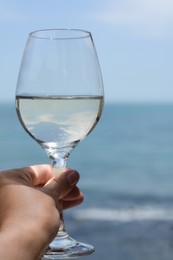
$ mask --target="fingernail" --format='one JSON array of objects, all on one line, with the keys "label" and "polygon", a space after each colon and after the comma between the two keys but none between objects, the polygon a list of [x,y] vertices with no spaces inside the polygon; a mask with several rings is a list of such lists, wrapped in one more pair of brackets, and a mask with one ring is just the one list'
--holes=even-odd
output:
[{"label": "fingernail", "polygon": [[79,178],[79,174],[75,171],[71,170],[73,171],[69,171],[69,173],[67,175],[67,179],[71,187],[72,186],[73,186],[78,182]]}]

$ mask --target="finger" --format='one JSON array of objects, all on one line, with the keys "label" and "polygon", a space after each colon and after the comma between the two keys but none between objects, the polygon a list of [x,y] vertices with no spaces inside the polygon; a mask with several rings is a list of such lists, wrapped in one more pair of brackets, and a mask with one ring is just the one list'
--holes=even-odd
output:
[{"label": "finger", "polygon": [[58,172],[57,176],[54,177],[45,184],[43,188],[44,191],[55,199],[55,200],[63,198],[66,194],[70,192],[77,183],[79,180],[79,173],[73,170],[69,169],[65,169],[61,172]]},{"label": "finger", "polygon": [[63,209],[67,209],[78,205],[82,203],[84,199],[84,196],[82,192],[79,192],[81,191],[77,188],[79,187],[74,187],[76,188],[72,188],[74,189],[64,197],[63,197],[62,201]]},{"label": "finger", "polygon": [[3,172],[0,173],[7,177],[6,179],[11,178],[9,179],[15,181],[13,182],[18,182],[22,184],[36,187],[37,186],[43,186],[49,179],[53,177],[53,174],[50,166],[48,165],[35,165],[33,166],[25,167],[17,169],[3,171]]},{"label": "finger", "polygon": [[81,196],[82,193],[81,193],[79,188],[76,186],[75,186],[70,192],[61,199],[64,201],[71,201],[76,199]]},{"label": "finger", "polygon": [[26,167],[24,168],[24,172],[27,174],[29,174],[30,180],[32,186],[38,186],[43,185],[48,182],[47,181],[53,177],[52,169],[50,165],[33,165],[35,166]]},{"label": "finger", "polygon": [[83,196],[80,197],[75,200],[71,201],[62,201],[63,210],[65,210],[76,206],[82,203],[84,198]]}]

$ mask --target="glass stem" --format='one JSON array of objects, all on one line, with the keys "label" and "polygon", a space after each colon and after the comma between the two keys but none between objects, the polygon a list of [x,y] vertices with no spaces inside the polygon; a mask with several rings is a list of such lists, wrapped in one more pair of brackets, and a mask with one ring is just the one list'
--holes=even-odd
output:
[{"label": "glass stem", "polygon": [[[57,173],[57,170],[61,170],[66,167],[66,162],[67,158],[65,157],[66,158],[62,157],[57,157],[56,159],[52,161],[52,168],[53,172],[55,169]],[[62,202],[60,206],[61,207],[60,218],[60,223],[59,230],[57,236],[62,237],[62,236],[66,236],[67,232],[66,234],[66,231],[64,223],[63,210]]]},{"label": "glass stem", "polygon": [[60,224],[59,228],[58,235],[62,236],[62,235],[66,234],[66,231],[64,223],[63,212],[61,212],[60,215]]},{"label": "glass stem", "polygon": [[65,168],[66,166],[66,161],[67,159],[63,157],[61,158],[62,157],[57,157],[56,159],[52,161],[52,167],[56,169],[60,169],[58,170]]}]

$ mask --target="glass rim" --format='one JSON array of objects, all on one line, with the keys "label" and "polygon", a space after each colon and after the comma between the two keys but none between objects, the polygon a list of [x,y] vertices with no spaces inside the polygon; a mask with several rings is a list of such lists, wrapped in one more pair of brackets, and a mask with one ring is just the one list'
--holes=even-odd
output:
[{"label": "glass rim", "polygon": [[[42,40],[67,40],[78,39],[91,37],[91,35],[90,31],[85,30],[81,29],[65,28],[56,28],[52,29],[42,29],[33,31],[29,33],[29,37]],[[56,36],[55,33],[57,32],[58,32]],[[68,31],[68,35],[67,33]],[[69,34],[70,33],[72,34]]]}]

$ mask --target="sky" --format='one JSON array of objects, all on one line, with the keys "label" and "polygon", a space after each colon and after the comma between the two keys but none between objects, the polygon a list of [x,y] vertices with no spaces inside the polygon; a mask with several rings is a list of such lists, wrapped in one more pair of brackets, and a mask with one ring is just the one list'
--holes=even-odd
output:
[{"label": "sky", "polygon": [[1,91],[0,100],[14,100],[15,96],[15,90],[18,73],[23,51],[29,32],[39,29],[54,28],[75,28],[89,30],[92,34],[96,47],[102,72],[104,84],[106,102],[173,102],[173,0],[22,0],[0,0],[0,83]]}]

